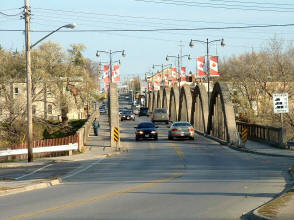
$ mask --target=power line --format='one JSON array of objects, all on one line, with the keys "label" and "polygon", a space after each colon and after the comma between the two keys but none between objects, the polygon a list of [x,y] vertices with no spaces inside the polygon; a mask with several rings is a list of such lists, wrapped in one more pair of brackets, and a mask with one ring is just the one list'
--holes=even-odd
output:
[{"label": "power line", "polygon": [[[160,4],[173,5],[180,6],[199,7],[210,8],[223,9],[234,10],[249,11],[253,11],[272,12],[278,12],[293,13],[294,9],[292,8],[284,8],[262,7],[258,6],[258,8],[255,6],[236,5],[220,4],[205,3],[199,2],[180,1],[166,0],[168,1],[160,0],[133,0],[135,1],[149,3]],[[277,9],[281,9],[282,10],[277,10]]]},{"label": "power line", "polygon": [[9,16],[13,17],[11,16],[17,16],[22,14],[22,12],[20,12],[16,14],[7,14],[3,12],[0,11],[0,15],[7,16],[11,17]]},{"label": "power line", "polygon": [[[60,30],[59,32],[109,32],[148,32],[169,31],[189,31],[210,30],[217,30],[238,29],[244,29],[259,28],[280,27],[285,27],[294,26],[294,24],[270,24],[268,25],[257,25],[241,26],[237,26],[217,27],[213,27],[193,28],[168,28],[148,29],[92,29],[76,30],[64,31]],[[23,31],[25,30],[13,29],[0,29],[0,31]],[[51,32],[51,30],[31,30],[31,32]]]}]

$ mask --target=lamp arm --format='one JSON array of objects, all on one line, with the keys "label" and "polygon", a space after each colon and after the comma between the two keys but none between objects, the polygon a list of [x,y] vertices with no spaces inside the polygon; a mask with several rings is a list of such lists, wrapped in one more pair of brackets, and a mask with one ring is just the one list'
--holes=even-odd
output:
[{"label": "lamp arm", "polygon": [[64,27],[66,26],[62,26],[60,27],[46,35],[36,42],[30,46],[30,50],[31,49],[43,40],[45,39],[54,33],[58,31]]}]

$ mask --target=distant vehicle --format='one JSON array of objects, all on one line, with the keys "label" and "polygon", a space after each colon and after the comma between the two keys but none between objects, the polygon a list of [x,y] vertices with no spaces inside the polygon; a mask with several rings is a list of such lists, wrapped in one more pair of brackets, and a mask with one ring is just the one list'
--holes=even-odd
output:
[{"label": "distant vehicle", "polygon": [[148,111],[148,107],[141,107],[139,111],[139,117],[144,116],[149,116]]},{"label": "distant vehicle", "polygon": [[133,128],[137,129],[135,131],[136,137],[136,141],[140,140],[141,138],[143,139],[147,139],[151,138],[157,140],[158,140],[158,136],[157,129],[159,127],[155,126],[152,122],[142,122],[138,124],[139,125]]},{"label": "distant vehicle", "polygon": [[121,120],[121,121],[126,120],[131,120],[135,121],[135,115],[132,111],[128,110],[124,110],[124,112],[123,110],[120,116]]},{"label": "distant vehicle", "polygon": [[139,113],[140,107],[136,106],[133,106],[132,109],[134,114],[138,115]]},{"label": "distant vehicle", "polygon": [[153,123],[158,122],[165,122],[167,124],[169,123],[169,119],[168,115],[167,110],[166,108],[156,108],[153,113],[152,116],[151,120]]},{"label": "distant vehicle", "polygon": [[174,122],[170,127],[168,131],[168,139],[171,140],[175,138],[188,138],[194,140],[194,137],[195,135],[193,126],[188,122],[181,121],[179,122]]}]

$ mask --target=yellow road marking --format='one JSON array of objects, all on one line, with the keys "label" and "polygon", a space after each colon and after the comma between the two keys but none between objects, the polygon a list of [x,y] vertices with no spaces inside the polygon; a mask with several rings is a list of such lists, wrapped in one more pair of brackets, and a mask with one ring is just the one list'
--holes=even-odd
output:
[{"label": "yellow road marking", "polygon": [[178,156],[182,159],[184,159],[184,153],[178,145],[172,145],[176,152]]},{"label": "yellow road marking", "polygon": [[29,213],[0,220],[18,220],[27,218],[48,213],[53,212],[64,209],[71,208],[79,206],[88,204],[94,202],[98,202],[107,199],[111,198],[124,194],[152,187],[162,183],[165,183],[173,180],[182,176],[182,174],[180,173],[175,173],[170,177],[158,180],[152,181],[154,182],[147,183],[133,187],[120,191],[102,195],[85,200],[78,201],[69,203],[62,205],[41,210]]}]

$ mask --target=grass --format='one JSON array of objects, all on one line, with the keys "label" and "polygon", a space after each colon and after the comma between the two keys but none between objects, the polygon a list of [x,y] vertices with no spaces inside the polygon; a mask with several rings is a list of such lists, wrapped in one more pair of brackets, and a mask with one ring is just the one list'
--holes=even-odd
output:
[{"label": "grass", "polygon": [[266,217],[273,218],[275,218],[276,217],[278,213],[280,208],[285,207],[289,200],[291,200],[294,195],[294,189],[292,189],[280,197],[271,201],[262,207],[258,210],[258,214],[260,214]]}]

